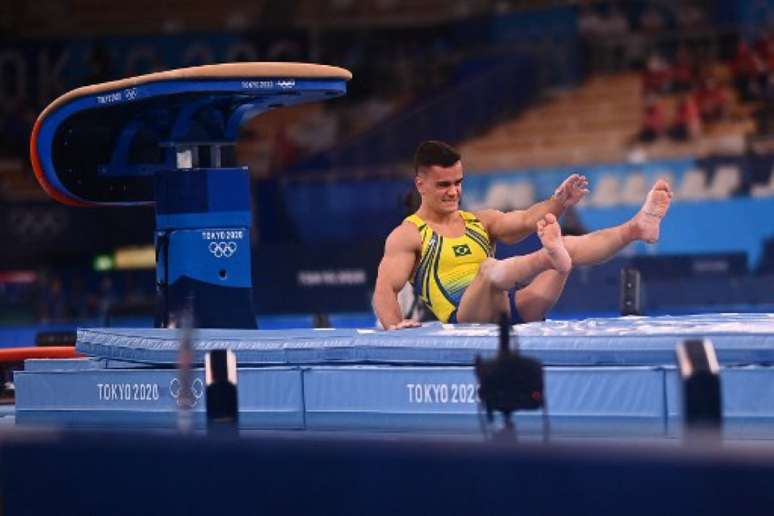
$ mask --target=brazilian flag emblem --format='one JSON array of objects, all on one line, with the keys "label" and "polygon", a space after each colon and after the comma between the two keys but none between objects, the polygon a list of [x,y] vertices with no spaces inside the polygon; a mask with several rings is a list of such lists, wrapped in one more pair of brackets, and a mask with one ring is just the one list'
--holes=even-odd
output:
[{"label": "brazilian flag emblem", "polygon": [[463,256],[470,255],[472,254],[470,249],[468,245],[467,244],[463,244],[461,245],[452,246],[452,247],[455,257],[459,257]]}]

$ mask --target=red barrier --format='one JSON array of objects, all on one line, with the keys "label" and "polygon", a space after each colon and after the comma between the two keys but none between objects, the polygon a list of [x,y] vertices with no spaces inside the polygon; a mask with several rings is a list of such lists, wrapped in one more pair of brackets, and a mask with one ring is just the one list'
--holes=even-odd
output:
[{"label": "red barrier", "polygon": [[47,347],[28,347],[0,348],[0,363],[17,362],[21,362],[26,359],[41,358],[48,358],[52,359],[59,358],[74,358],[83,357],[83,354],[76,352],[75,347],[71,346],[49,346]]}]

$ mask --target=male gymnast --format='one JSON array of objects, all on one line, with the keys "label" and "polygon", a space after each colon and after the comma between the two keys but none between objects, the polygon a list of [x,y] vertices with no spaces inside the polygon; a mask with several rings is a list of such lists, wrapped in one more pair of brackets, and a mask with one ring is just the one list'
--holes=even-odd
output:
[{"label": "male gymnast", "polygon": [[[568,208],[578,203],[588,191],[588,182],[584,176],[573,174],[559,186],[552,197],[527,209],[504,213],[498,210],[464,211],[459,209],[462,191],[463,169],[460,154],[449,145],[438,141],[426,141],[419,145],[414,158],[415,184],[421,199],[420,207],[389,234],[378,272],[373,299],[374,310],[384,328],[390,330],[419,326],[419,322],[403,318],[396,295],[410,281],[416,293],[440,321],[455,323],[496,323],[502,313],[509,313],[513,324],[542,320],[561,294],[573,264],[590,265],[608,260],[630,243],[640,240],[650,243],[658,241],[661,220],[665,216],[672,198],[671,188],[665,180],[658,180],[650,191],[640,211],[631,219],[620,225],[579,236],[562,236],[557,218]],[[500,260],[493,258],[496,241],[514,244],[535,231],[544,247],[536,252]]]}]

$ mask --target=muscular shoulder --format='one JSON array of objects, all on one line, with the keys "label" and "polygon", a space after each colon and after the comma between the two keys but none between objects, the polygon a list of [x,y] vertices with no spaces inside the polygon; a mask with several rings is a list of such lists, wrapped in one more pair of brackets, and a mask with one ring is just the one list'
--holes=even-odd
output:
[{"label": "muscular shoulder", "polygon": [[497,221],[505,214],[499,210],[489,209],[472,212],[481,222],[484,227],[489,234],[492,235],[493,226],[497,223]]},{"label": "muscular shoulder", "polygon": [[421,237],[417,227],[413,222],[405,221],[398,226],[388,235],[385,246],[386,251],[409,251],[416,252],[421,249]]}]

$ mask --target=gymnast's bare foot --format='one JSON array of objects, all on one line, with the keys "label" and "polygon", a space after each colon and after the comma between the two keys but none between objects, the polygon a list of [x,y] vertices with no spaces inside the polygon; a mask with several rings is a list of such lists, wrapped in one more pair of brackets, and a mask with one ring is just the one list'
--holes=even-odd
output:
[{"label": "gymnast's bare foot", "polygon": [[551,263],[553,268],[559,272],[566,273],[570,271],[572,264],[571,258],[564,245],[559,224],[555,216],[549,213],[541,220],[537,224],[537,234],[543,245],[543,248]]},{"label": "gymnast's bare foot", "polygon": [[667,213],[673,194],[670,186],[664,179],[659,179],[651,189],[641,209],[638,213],[632,220],[632,225],[636,240],[642,240],[648,243],[654,243],[659,240],[660,222]]}]

